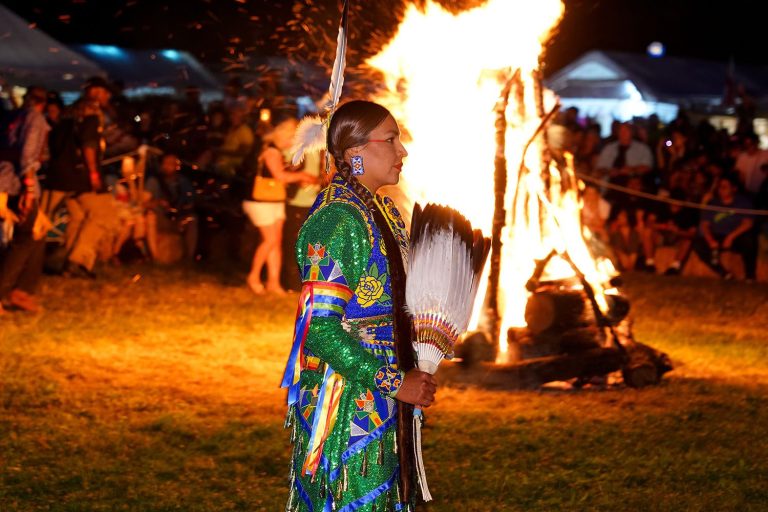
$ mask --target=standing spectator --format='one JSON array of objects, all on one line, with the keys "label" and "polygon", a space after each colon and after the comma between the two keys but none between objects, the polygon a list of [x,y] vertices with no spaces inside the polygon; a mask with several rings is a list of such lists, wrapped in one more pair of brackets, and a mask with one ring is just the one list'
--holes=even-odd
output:
[{"label": "standing spectator", "polygon": [[117,228],[118,222],[112,196],[106,191],[100,163],[106,146],[103,136],[104,125],[103,108],[108,105],[111,95],[108,83],[101,76],[88,80],[83,95],[54,129],[52,135],[56,140],[51,146],[51,161],[47,172],[46,187],[43,202],[49,215],[64,199],[70,216],[66,234],[67,261],[64,267],[64,275],[95,278],[94,269],[100,245],[107,234]]},{"label": "standing spectator", "polygon": [[596,124],[592,124],[585,129],[580,139],[579,145],[574,156],[574,164],[577,172],[589,175],[594,175],[596,164],[600,154],[601,150],[600,126]]},{"label": "standing spectator", "polygon": [[768,151],[762,150],[758,147],[759,138],[753,131],[744,137],[742,144],[743,150],[738,156],[734,165],[735,170],[738,172],[741,184],[747,192],[753,196],[757,194],[763,179],[763,175],[761,169],[762,165],[768,163]]},{"label": "standing spectator", "polygon": [[[258,228],[261,239],[253,257],[251,269],[246,282],[255,294],[269,292],[280,294],[285,292],[280,283],[282,256],[282,242],[283,226],[286,217],[285,208],[285,199],[273,202],[249,200],[243,201],[243,210],[254,225]],[[296,118],[288,118],[277,125],[273,131],[264,136],[265,145],[258,157],[256,175],[277,180],[284,185],[290,183],[317,183],[317,178],[305,172],[289,172],[285,160],[284,152],[289,151],[297,124]],[[261,276],[265,264],[267,269],[267,278],[266,285],[262,283]]]},{"label": "standing spectator", "polygon": [[215,165],[218,171],[226,177],[231,179],[240,170],[244,160],[251,151],[253,147],[255,138],[253,132],[246,122],[246,112],[244,107],[240,106],[234,106],[229,111],[229,118],[230,126],[221,146],[218,150]]},{"label": "standing spectator", "polygon": [[[40,309],[34,294],[42,271],[45,243],[42,239],[45,229],[45,217],[39,210],[40,189],[37,177],[37,172],[47,152],[47,139],[50,128],[43,114],[47,100],[46,91],[40,87],[30,87],[25,96],[22,110],[16,118],[12,146],[18,148],[18,158],[14,163],[16,174],[21,177],[18,189],[20,194],[14,197],[15,216],[3,211],[2,216],[12,222],[17,220],[13,239],[0,267],[0,300],[7,305],[34,312]],[[0,192],[7,194],[2,202],[7,202],[7,197],[15,195],[10,188],[5,187]],[[7,210],[7,205],[1,205],[2,210]]]},{"label": "standing spectator", "polygon": [[226,113],[221,107],[217,106],[209,109],[203,134],[202,141],[202,147],[196,149],[198,153],[195,161],[197,166],[203,169],[207,168],[212,164],[216,154],[223,143],[228,131]]},{"label": "standing spectator", "polygon": [[618,126],[617,140],[606,145],[600,153],[596,166],[599,175],[607,177],[610,182],[620,185],[625,185],[630,177],[637,176],[646,176],[651,170],[653,163],[653,156],[649,147],[645,144],[633,139],[632,126],[628,123],[623,123]]},{"label": "standing spectator", "polygon": [[147,180],[146,190],[151,196],[146,217],[147,241],[152,257],[156,258],[158,253],[158,232],[163,231],[177,231],[183,236],[185,257],[188,262],[193,262],[196,256],[198,233],[198,220],[194,210],[195,191],[190,181],[180,173],[180,162],[177,156],[171,153],[166,153],[161,157],[159,177],[152,176]]},{"label": "standing spectator", "polygon": [[[694,250],[703,262],[724,278],[731,278],[732,274],[723,267],[720,260],[720,252],[731,251],[740,254],[744,263],[745,274],[746,280],[754,280],[756,274],[757,252],[757,245],[752,229],[754,222],[750,216],[738,213],[715,211],[703,211],[700,227],[700,236],[694,240]],[[738,194],[738,180],[733,174],[720,179],[718,186],[718,197],[710,203],[714,206],[727,207],[737,209],[751,209],[752,203],[745,197]]]}]

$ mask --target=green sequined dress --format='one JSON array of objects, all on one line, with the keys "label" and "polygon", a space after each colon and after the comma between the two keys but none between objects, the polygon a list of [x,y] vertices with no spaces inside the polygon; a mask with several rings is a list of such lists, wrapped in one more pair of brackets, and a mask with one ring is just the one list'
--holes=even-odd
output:
[{"label": "green sequined dress", "polygon": [[[295,340],[282,385],[289,388],[289,410],[287,424],[291,427],[294,450],[292,458],[290,495],[286,509],[290,511],[369,511],[412,510],[412,505],[401,503],[398,480],[399,464],[396,450],[397,408],[394,397],[404,375],[398,370],[393,330],[391,281],[386,251],[381,235],[370,213],[344,180],[338,176],[319,195],[298,236],[296,254],[304,284],[300,298]],[[408,241],[404,223],[392,200],[379,196],[378,203],[405,257]]]}]

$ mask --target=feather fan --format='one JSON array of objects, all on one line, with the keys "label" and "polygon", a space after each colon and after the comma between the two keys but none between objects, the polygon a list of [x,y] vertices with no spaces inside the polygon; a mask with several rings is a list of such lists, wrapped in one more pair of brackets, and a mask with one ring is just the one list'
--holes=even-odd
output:
[{"label": "feather fan", "polygon": [[[468,327],[481,275],[490,247],[490,239],[483,237],[480,230],[473,230],[469,221],[457,211],[445,206],[427,204],[423,209],[416,203],[412,217],[408,275],[406,282],[406,301],[408,310],[413,317],[416,338],[413,342],[419,370],[434,374],[443,358],[453,358],[455,341]],[[417,409],[414,418],[415,452],[418,479],[425,502],[432,499],[427,486],[421,450],[421,412]]]}]

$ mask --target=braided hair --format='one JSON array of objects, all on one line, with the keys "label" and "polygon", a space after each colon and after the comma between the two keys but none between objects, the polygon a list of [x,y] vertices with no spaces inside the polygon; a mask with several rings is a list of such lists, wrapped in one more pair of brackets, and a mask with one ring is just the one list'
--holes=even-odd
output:
[{"label": "braided hair", "polygon": [[[400,249],[389,224],[377,204],[373,193],[369,190],[352,174],[350,163],[345,160],[344,154],[348,149],[366,144],[372,131],[391,115],[387,108],[369,101],[356,100],[345,103],[335,111],[331,119],[327,134],[327,149],[334,162],[337,173],[363,202],[371,213],[382,238],[387,253],[391,278],[393,307],[393,330],[399,369],[406,371],[415,368],[415,360],[411,343],[412,335],[412,321],[405,308],[405,290],[406,276]],[[398,431],[397,444],[400,467],[400,485],[403,501],[410,502],[414,478],[412,418],[414,407],[398,400]]]}]

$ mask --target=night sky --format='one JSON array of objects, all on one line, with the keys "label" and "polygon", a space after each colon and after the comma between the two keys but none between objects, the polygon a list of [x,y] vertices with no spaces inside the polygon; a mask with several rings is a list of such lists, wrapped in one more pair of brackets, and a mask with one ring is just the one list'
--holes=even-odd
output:
[{"label": "night sky", "polygon": [[[173,48],[189,50],[210,65],[220,64],[219,69],[245,62],[250,55],[289,55],[299,59],[318,60],[318,49],[332,47],[330,37],[335,38],[339,7],[337,0],[292,1],[288,0],[191,0],[172,2],[141,0],[8,0],[3,3],[33,24],[65,43],[96,43],[145,48]],[[753,10],[757,2],[740,1],[624,0],[566,0],[566,13],[544,56],[545,74],[553,72],[588,50],[601,49],[643,52],[651,41],[659,40],[667,46],[667,55],[684,56],[760,64],[768,61],[765,49],[766,19]],[[354,25],[350,46],[352,63],[374,53],[392,34],[408,0],[352,0]],[[454,9],[465,8],[483,0],[441,0],[442,4]]]}]

